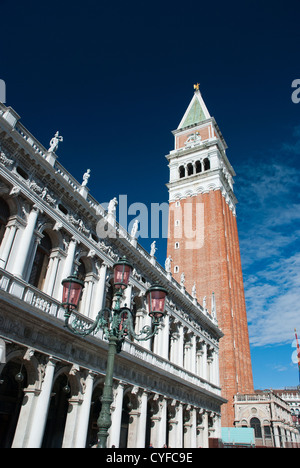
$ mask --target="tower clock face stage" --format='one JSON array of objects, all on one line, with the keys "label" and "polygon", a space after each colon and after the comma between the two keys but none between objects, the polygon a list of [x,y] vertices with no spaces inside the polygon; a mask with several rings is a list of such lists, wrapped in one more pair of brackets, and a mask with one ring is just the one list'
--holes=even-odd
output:
[{"label": "tower clock face stage", "polygon": [[254,392],[242,271],[236,217],[236,199],[233,189],[235,173],[226,155],[227,145],[215,120],[210,114],[205,104],[197,83],[193,97],[177,129],[173,132],[175,140],[175,148],[167,156],[170,172],[168,187],[169,193],[169,230],[167,255],[172,261],[172,275],[180,283],[207,308],[209,314],[217,314],[218,324],[224,334],[220,342],[220,382],[222,390],[222,396],[228,400],[227,404],[222,406],[222,426],[232,426],[234,421],[233,396],[237,393],[250,393]]}]

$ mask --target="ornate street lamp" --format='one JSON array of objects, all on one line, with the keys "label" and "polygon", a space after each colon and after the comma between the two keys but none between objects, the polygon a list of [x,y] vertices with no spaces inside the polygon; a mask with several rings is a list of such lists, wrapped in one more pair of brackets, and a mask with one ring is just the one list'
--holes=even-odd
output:
[{"label": "ornate street lamp", "polygon": [[167,290],[159,285],[155,284],[146,291],[146,296],[148,304],[149,314],[153,321],[153,325],[157,324],[158,325],[161,319],[164,315],[165,303],[165,299],[167,294]]},{"label": "ornate street lamp", "polygon": [[133,268],[129,261],[127,260],[125,256],[113,265],[114,271],[114,283],[115,289],[120,289],[124,290],[127,286],[129,281],[130,275]]},{"label": "ornate street lamp", "polygon": [[107,339],[109,344],[108,349],[107,366],[103,394],[101,399],[102,403],[101,411],[97,422],[98,428],[98,448],[105,448],[107,440],[109,428],[111,424],[111,418],[110,407],[113,400],[113,394],[112,390],[114,365],[115,355],[121,351],[125,337],[130,336],[139,341],[144,341],[148,340],[157,334],[160,322],[164,315],[165,307],[165,300],[168,293],[166,289],[156,284],[149,288],[146,292],[149,314],[152,319],[152,326],[144,326],[137,335],[134,330],[132,311],[127,307],[121,307],[120,302],[124,291],[128,284],[131,272],[133,268],[129,261],[124,257],[113,265],[114,271],[114,288],[113,309],[105,308],[100,310],[94,322],[89,324],[80,318],[76,313],[84,285],[84,283],[78,279],[76,275],[72,275],[62,281],[63,289],[63,297],[62,304],[65,309],[65,326],[73,333],[80,336],[84,336],[96,333],[101,329],[103,330],[105,339]]},{"label": "ornate street lamp", "polygon": [[76,309],[79,303],[84,286],[83,282],[79,280],[76,274],[74,274],[63,280],[62,279],[63,290],[63,294],[62,303],[63,307],[69,311]]}]

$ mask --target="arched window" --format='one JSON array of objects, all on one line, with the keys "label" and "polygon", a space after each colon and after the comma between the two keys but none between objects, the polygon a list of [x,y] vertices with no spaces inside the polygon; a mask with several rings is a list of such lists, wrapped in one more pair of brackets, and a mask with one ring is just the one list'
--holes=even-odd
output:
[{"label": "arched window", "polygon": [[205,158],[203,161],[204,169],[205,171],[210,169],[210,162],[208,158]]},{"label": "arched window", "polygon": [[262,438],[262,433],[260,420],[257,418],[255,417],[250,420],[250,425],[254,430],[255,434],[255,438]]},{"label": "arched window", "polygon": [[50,238],[48,234],[44,231],[43,237],[40,243],[37,248],[29,280],[28,283],[42,290],[44,285],[44,283],[46,276],[50,255],[52,248],[52,243]]},{"label": "arched window", "polygon": [[61,448],[63,440],[65,426],[68,413],[69,403],[69,399],[71,396],[71,388],[69,387],[67,375],[61,374],[56,380],[53,386],[50,402],[47,421],[42,444],[42,448]]},{"label": "arched window", "polygon": [[101,401],[101,397],[103,393],[103,386],[98,385],[93,391],[92,402],[90,412],[88,431],[86,442],[86,448],[90,448],[94,446],[98,441],[97,432],[98,432],[97,421],[98,420],[102,405]]},{"label": "arched window", "polygon": [[185,177],[185,170],[184,166],[180,166],[179,169],[179,177],[181,178]]},{"label": "arched window", "polygon": [[22,366],[22,362],[18,360],[9,361],[4,367],[1,373],[0,394],[0,448],[11,448],[24,396],[24,392],[23,389],[27,387],[27,374],[25,366]]},{"label": "arched window", "polygon": [[202,170],[201,166],[201,162],[200,161],[196,161],[195,166],[196,173],[200,173]]},{"label": "arched window", "polygon": [[86,273],[86,269],[84,264],[82,260],[80,260],[80,263],[77,271],[78,279],[84,282],[85,281]]},{"label": "arched window", "polygon": [[265,427],[264,425],[264,433],[265,439],[270,439],[272,438],[271,431],[271,427],[266,425]]},{"label": "arched window", "polygon": [[4,199],[0,198],[0,245],[3,239],[6,227],[7,222],[10,215],[9,207]]},{"label": "arched window", "polygon": [[123,399],[122,414],[121,423],[120,438],[119,447],[122,448],[126,448],[127,446],[127,442],[129,430],[130,420],[130,412],[132,408],[132,404],[131,402],[128,394],[126,394]]},{"label": "arched window", "polygon": [[190,162],[187,166],[187,172],[188,176],[193,175],[193,166]]}]

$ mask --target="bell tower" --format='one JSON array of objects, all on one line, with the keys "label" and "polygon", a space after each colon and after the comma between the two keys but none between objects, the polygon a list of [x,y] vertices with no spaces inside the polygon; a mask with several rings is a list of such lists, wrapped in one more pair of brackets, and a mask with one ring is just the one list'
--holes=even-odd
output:
[{"label": "bell tower", "polygon": [[253,381],[242,271],[236,217],[236,199],[233,189],[235,172],[226,155],[227,145],[215,120],[210,114],[205,104],[197,84],[191,101],[177,129],[173,132],[175,140],[175,147],[167,156],[170,172],[168,187],[169,193],[169,226],[167,254],[172,260],[172,275],[179,283],[184,276],[187,291],[197,297],[199,303],[204,301],[209,313],[215,313],[215,306],[219,326],[225,335],[220,342],[220,383],[222,390],[222,396],[228,400],[227,404],[222,406],[222,426],[233,426],[234,422],[233,396],[237,393],[253,393]]}]

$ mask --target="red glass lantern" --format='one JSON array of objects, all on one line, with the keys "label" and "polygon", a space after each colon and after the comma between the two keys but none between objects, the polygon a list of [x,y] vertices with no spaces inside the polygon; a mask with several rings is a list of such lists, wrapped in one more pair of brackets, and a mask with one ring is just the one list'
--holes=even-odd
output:
[{"label": "red glass lantern", "polygon": [[146,292],[146,296],[148,304],[149,316],[153,319],[154,323],[158,323],[161,318],[164,314],[165,308],[165,300],[168,293],[166,289],[156,284],[149,288]]},{"label": "red glass lantern", "polygon": [[118,262],[114,263],[113,267],[114,269],[114,285],[116,289],[124,289],[127,287],[129,280],[131,272],[133,268],[131,264],[126,258],[124,255]]},{"label": "red glass lantern", "polygon": [[67,309],[72,310],[77,308],[80,300],[82,291],[84,287],[84,283],[75,275],[72,275],[62,281],[63,289],[62,306]]},{"label": "red glass lantern", "polygon": [[127,320],[130,313],[131,315],[131,310],[125,307],[121,309],[120,319],[121,319],[119,327],[119,331],[122,331],[123,329],[123,335],[126,336],[128,335],[128,329],[126,324],[125,323]]}]

